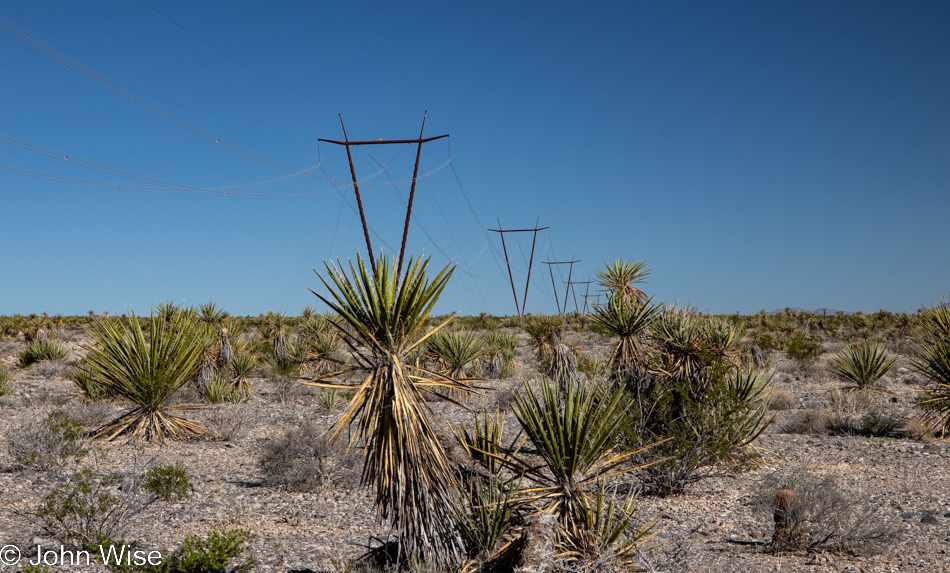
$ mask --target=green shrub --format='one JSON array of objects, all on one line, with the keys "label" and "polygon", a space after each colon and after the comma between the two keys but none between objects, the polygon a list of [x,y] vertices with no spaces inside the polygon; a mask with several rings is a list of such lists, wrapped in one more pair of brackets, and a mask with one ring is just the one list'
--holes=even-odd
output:
[{"label": "green shrub", "polygon": [[171,573],[211,573],[219,571],[227,571],[231,573],[244,573],[251,570],[256,563],[252,556],[240,563],[231,563],[247,550],[247,544],[256,537],[250,532],[244,529],[232,529],[219,532],[215,530],[210,532],[207,537],[203,539],[197,535],[187,537],[179,548],[168,561],[167,571]]},{"label": "green shrub", "polygon": [[804,360],[817,358],[822,352],[821,352],[817,343],[818,339],[817,337],[807,335],[804,331],[799,331],[786,343],[786,351],[789,358],[799,360]]},{"label": "green shrub", "polygon": [[653,436],[668,439],[655,447],[650,453],[661,460],[643,470],[640,478],[647,490],[658,495],[682,493],[692,483],[717,474],[724,467],[735,470],[747,467],[760,456],[750,445],[771,421],[765,419],[768,408],[768,378],[753,371],[743,372],[737,369],[732,373],[720,364],[700,375],[679,380],[669,385],[657,385],[670,390],[653,395],[645,401],[646,408],[633,418],[634,444],[641,445]]},{"label": "green shrub", "polygon": [[98,546],[122,538],[128,527],[128,521],[158,501],[169,501],[188,497],[190,488],[183,466],[155,466],[143,472],[134,468],[128,473],[101,473],[97,460],[95,467],[87,467],[66,476],[66,482],[58,486],[46,495],[35,515],[46,532],[75,547],[98,550]]}]

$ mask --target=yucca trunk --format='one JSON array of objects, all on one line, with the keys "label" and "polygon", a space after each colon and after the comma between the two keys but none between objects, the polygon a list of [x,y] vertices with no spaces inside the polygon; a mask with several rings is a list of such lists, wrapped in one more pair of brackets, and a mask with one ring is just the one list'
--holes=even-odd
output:
[{"label": "yucca trunk", "polygon": [[438,559],[437,555],[447,553],[454,556],[453,562],[464,556],[464,547],[454,527],[453,505],[456,486],[454,477],[441,469],[452,466],[433,428],[427,424],[418,424],[417,420],[426,418],[427,414],[420,405],[425,399],[409,380],[403,363],[392,353],[369,374],[375,381],[367,390],[365,409],[366,414],[360,422],[360,432],[366,440],[366,455],[362,478],[364,483],[374,485],[376,492],[375,502],[381,518],[392,523],[400,534],[400,545],[408,555]]}]

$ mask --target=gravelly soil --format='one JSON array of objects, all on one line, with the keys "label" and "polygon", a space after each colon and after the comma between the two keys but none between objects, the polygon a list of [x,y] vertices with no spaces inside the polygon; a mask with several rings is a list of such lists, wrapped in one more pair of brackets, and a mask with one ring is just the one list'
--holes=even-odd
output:
[{"label": "gravelly soil", "polygon": [[[702,480],[683,495],[666,498],[641,497],[639,504],[642,520],[658,519],[660,547],[644,554],[645,565],[663,571],[807,571],[811,572],[854,571],[950,571],[950,446],[945,441],[925,443],[902,438],[787,434],[782,431],[801,410],[825,402],[828,391],[838,384],[827,376],[827,354],[814,365],[803,366],[776,353],[771,364],[775,386],[794,392],[798,407],[776,413],[776,421],[754,444],[768,453],[754,471]],[[187,467],[194,492],[189,500],[152,507],[129,522],[126,540],[168,553],[189,534],[203,534],[213,528],[245,527],[257,535],[250,545],[260,571],[335,570],[332,560],[346,561],[389,533],[376,521],[369,489],[330,485],[318,493],[298,493],[265,485],[258,461],[264,444],[305,419],[328,429],[340,411],[330,414],[320,408],[312,394],[298,391],[281,402],[274,384],[254,378],[255,397],[248,404],[223,407],[200,413],[234,432],[233,440],[174,443],[138,450],[122,442],[102,444],[98,458],[103,469],[122,469],[151,458],[167,463],[181,462]],[[880,504],[879,516],[895,522],[900,538],[861,554],[812,552],[775,555],[765,546],[739,542],[767,542],[771,535],[771,517],[758,514],[751,503],[766,473],[800,467],[820,475],[833,474],[842,488]],[[60,481],[55,472],[39,472],[15,467],[6,447],[23,425],[43,418],[50,411],[63,408],[92,427],[120,405],[82,405],[69,381],[56,374],[47,378],[34,369],[17,373],[15,398],[0,408],[0,545],[16,544],[29,555],[37,543],[54,544],[27,514],[37,508],[43,496]],[[894,374],[883,383],[895,395],[879,397],[879,408],[895,417],[907,419],[914,414],[914,378],[902,357]],[[457,424],[471,415],[442,402],[433,407],[444,424]],[[9,363],[19,346],[5,342],[0,358]],[[476,407],[493,404],[492,393],[476,400]],[[513,432],[518,422],[508,413],[507,430]],[[508,382],[486,382],[492,388],[511,388]]]}]

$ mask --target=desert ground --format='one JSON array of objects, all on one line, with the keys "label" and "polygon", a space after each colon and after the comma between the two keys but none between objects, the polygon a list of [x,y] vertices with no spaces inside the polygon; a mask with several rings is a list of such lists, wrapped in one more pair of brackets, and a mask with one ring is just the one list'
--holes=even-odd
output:
[{"label": "desert ground", "polygon": [[[926,572],[950,571],[950,444],[916,425],[918,391],[928,383],[913,366],[907,353],[913,333],[900,334],[885,326],[863,330],[844,325],[831,335],[811,327],[816,350],[806,357],[791,357],[779,342],[763,349],[763,369],[772,388],[767,427],[752,445],[761,456],[753,466],[741,472],[727,466],[708,468],[710,476],[692,483],[684,493],[661,497],[642,492],[636,503],[638,524],[654,523],[655,537],[640,547],[637,565],[647,571],[685,571]],[[319,441],[346,409],[346,397],[328,400],[324,390],[298,384],[260,364],[247,376],[252,393],[247,402],[210,404],[188,415],[204,422],[214,435],[205,439],[136,445],[120,435],[115,441],[91,440],[89,454],[41,469],[22,463],[22,451],[37,439],[37,426],[53,412],[62,412],[92,431],[128,407],[122,400],[88,400],[68,377],[70,363],[82,357],[91,341],[80,322],[52,326],[47,336],[65,345],[69,356],[57,361],[42,360],[22,368],[19,356],[28,344],[24,333],[9,332],[0,343],[0,361],[13,376],[9,394],[0,401],[0,545],[14,545],[32,559],[38,546],[60,546],[37,513],[46,496],[67,482],[67,473],[87,466],[102,474],[158,464],[181,464],[187,472],[191,497],[153,504],[129,517],[120,527],[124,541],[136,547],[170,554],[187,536],[242,527],[253,534],[243,558],[254,557],[254,572],[344,571],[358,569],[357,558],[390,537],[389,527],[377,520],[371,488],[360,485],[362,443],[346,448],[347,431],[335,446]],[[778,551],[770,544],[774,530],[773,515],[756,505],[755,499],[772,494],[771,474],[798,471],[829,479],[854,503],[866,508],[868,518],[888,531],[886,536],[845,548],[823,547]],[[512,403],[528,384],[537,387],[545,376],[524,329],[502,322],[500,329],[519,337],[512,374],[504,379],[486,376],[480,393],[464,401],[467,410],[445,401],[429,401],[449,456],[461,467],[473,464],[456,444],[450,429],[472,423],[475,412],[500,410],[504,423],[504,442],[515,439],[519,428]],[[831,373],[833,356],[863,336],[879,338],[897,362],[868,396],[833,391],[844,384]],[[591,385],[610,356],[612,339],[578,319],[569,321],[562,340],[576,355],[590,357],[580,379]],[[613,485],[629,491],[640,487],[636,471],[614,478]],[[300,453],[288,444],[314,444],[302,471],[290,458]],[[197,392],[187,387],[174,401],[181,404],[203,401]],[[743,330],[744,348],[761,342],[761,331]],[[78,571],[107,570],[103,565],[61,566]],[[265,468],[265,458],[286,462],[284,469]],[[258,330],[250,325],[241,336],[252,339]],[[458,326],[481,333],[472,321]],[[289,326],[291,338],[301,326]]]}]

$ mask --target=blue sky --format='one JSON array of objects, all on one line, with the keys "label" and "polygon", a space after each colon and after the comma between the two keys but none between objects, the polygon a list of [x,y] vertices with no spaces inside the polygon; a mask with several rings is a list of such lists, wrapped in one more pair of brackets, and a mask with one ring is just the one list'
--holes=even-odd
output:
[{"label": "blue sky", "polygon": [[[229,195],[135,190],[143,185],[0,142],[0,165],[36,174],[109,184],[111,189],[0,172],[0,224],[5,244],[0,261],[0,314],[144,311],[162,299],[193,304],[213,300],[236,315],[322,306],[308,290],[321,284],[310,269],[366,251],[358,218],[340,196],[354,202],[345,152],[317,138],[342,139],[339,117],[353,140],[416,138],[426,109],[425,136],[450,133],[451,138],[424,145],[421,165],[408,253],[425,252],[439,268],[453,258],[459,267],[436,310],[512,314],[515,308],[498,237],[484,228],[550,226],[538,235],[527,312],[556,311],[545,260],[579,259],[573,279],[587,281],[604,262],[619,257],[646,260],[653,275],[644,289],[659,299],[693,304],[719,314],[785,307],[910,311],[947,295],[950,284],[950,4],[943,2],[508,3],[504,2],[187,2],[175,0],[67,2],[35,1],[4,4],[0,17],[117,86],[213,137],[294,169],[308,171],[295,177],[207,141],[127,101],[0,29],[0,135],[98,165],[191,188],[228,189]],[[398,246],[415,149],[401,145],[357,148],[354,157],[375,246]],[[507,236],[520,301],[531,247],[530,234]]]}]

